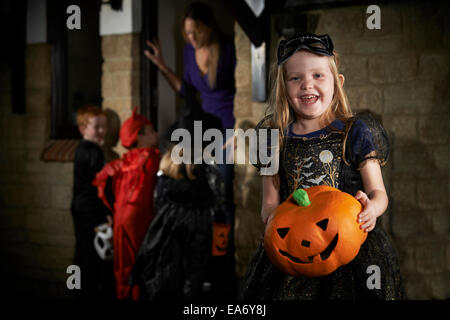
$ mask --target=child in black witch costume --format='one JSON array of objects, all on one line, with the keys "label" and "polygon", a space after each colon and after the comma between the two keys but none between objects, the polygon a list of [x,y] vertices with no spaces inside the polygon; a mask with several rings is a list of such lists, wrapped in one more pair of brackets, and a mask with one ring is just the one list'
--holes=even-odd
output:
[{"label": "child in black witch costume", "polygon": [[[273,71],[275,81],[267,116],[258,124],[257,129],[279,129],[279,171],[270,176],[263,176],[263,190],[262,219],[265,224],[278,205],[298,188],[306,188],[318,185],[328,185],[349,193],[361,202],[363,209],[358,217],[361,228],[369,233],[355,260],[326,276],[315,278],[289,276],[276,269],[270,261],[261,244],[249,267],[240,297],[244,299],[287,300],[322,299],[404,299],[397,256],[389,236],[376,222],[387,208],[388,200],[380,169],[386,162],[389,150],[388,138],[382,125],[367,112],[352,115],[343,87],[344,76],[338,73],[339,60],[329,35],[318,36],[310,33],[301,33],[279,43],[277,61]],[[373,264],[380,268],[381,284],[379,289],[367,286],[367,268]]]},{"label": "child in black witch costume", "polygon": [[[223,180],[219,170],[216,165],[207,163],[195,164],[192,157],[190,164],[183,163],[178,164],[173,161],[171,154],[175,145],[169,142],[172,132],[176,129],[184,129],[191,134],[191,146],[194,146],[194,121],[201,121],[203,131],[212,128],[221,129],[222,126],[219,119],[202,111],[201,107],[196,100],[196,92],[194,88],[186,84],[185,106],[179,119],[168,131],[160,145],[161,150],[167,149],[161,159],[156,188],[155,203],[156,215],[148,230],[144,240],[138,252],[130,281],[140,287],[141,299],[190,301],[205,298],[203,294],[204,282],[209,282],[211,278],[211,273],[220,270],[210,270],[214,267],[212,253],[213,226],[214,222],[225,222],[225,192]],[[191,149],[192,156],[196,153]]]}]

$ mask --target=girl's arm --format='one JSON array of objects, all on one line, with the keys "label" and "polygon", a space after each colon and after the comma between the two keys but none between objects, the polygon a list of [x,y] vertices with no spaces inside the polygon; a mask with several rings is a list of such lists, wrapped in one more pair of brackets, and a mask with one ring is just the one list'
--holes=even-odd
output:
[{"label": "girl's arm", "polygon": [[388,205],[388,197],[385,188],[380,166],[377,161],[369,160],[364,162],[360,168],[360,172],[365,192],[359,191],[356,193],[355,198],[360,201],[363,207],[363,211],[358,215],[358,222],[361,223],[360,228],[368,232],[374,229],[376,223],[376,219],[384,213]]},{"label": "girl's arm", "polygon": [[278,206],[280,201],[279,194],[279,186],[278,175],[274,176],[263,176],[263,200],[261,213],[261,217],[264,224],[266,224],[270,216]]}]

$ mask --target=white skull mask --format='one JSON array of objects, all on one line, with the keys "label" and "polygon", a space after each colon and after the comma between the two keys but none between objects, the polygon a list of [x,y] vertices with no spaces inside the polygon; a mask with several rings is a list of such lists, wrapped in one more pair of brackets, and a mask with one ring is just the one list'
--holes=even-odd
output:
[{"label": "white skull mask", "polygon": [[96,228],[96,235],[94,239],[94,246],[98,254],[102,260],[112,260],[113,256],[113,247],[111,242],[113,236],[113,232],[112,228],[105,223],[101,225]]}]

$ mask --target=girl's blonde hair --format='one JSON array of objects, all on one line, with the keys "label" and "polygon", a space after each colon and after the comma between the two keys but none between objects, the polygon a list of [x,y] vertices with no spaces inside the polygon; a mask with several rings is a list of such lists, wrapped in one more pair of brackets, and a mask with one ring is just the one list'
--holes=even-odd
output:
[{"label": "girl's blonde hair", "polygon": [[[172,150],[175,145],[171,145],[161,158],[159,168],[165,175],[170,177],[176,180],[180,180],[186,178],[190,180],[197,179],[193,172],[195,165],[193,164],[175,164],[172,160],[171,156]],[[182,154],[179,155],[182,156]]]},{"label": "girl's blonde hair", "polygon": [[[285,83],[285,71],[284,64],[278,65],[275,56],[271,68],[270,80],[272,87],[268,105],[266,110],[266,114],[271,114],[269,126],[275,129],[279,129],[279,144],[280,150],[282,150],[285,132],[289,124],[295,120],[295,115],[294,111],[289,104]],[[333,98],[329,106],[320,119],[321,126],[327,126],[335,119],[346,120],[353,116],[349,105],[347,96],[339,77],[338,66],[339,68],[339,57],[336,51],[333,50],[334,56],[328,56],[329,66],[334,79],[334,91]]]}]

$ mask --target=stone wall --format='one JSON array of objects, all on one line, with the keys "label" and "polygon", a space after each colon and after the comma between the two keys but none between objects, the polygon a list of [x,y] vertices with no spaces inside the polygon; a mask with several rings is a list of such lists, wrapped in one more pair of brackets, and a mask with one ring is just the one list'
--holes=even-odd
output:
[{"label": "stone wall", "polygon": [[2,294],[6,293],[10,296],[31,297],[69,297],[69,293],[65,285],[67,266],[73,264],[74,235],[70,211],[72,193],[73,163],[47,163],[39,160],[50,131],[50,101],[51,97],[50,46],[46,44],[27,45],[26,54],[26,113],[22,115],[12,113],[10,95],[10,71],[6,65],[2,64],[0,112],[1,125],[0,144],[0,249],[2,282],[1,280]]},{"label": "stone wall", "polygon": [[[26,113],[22,115],[12,113],[10,97],[10,72],[6,64],[2,64],[0,107],[1,132],[0,139],[0,254],[2,258],[1,271],[4,276],[1,287],[12,295],[22,297],[67,298],[73,297],[66,286],[67,267],[73,263],[75,239],[70,208],[73,183],[73,162],[42,162],[40,156],[49,137],[50,127],[51,92],[50,45],[46,44],[27,45],[26,62]],[[120,155],[125,149],[118,144],[118,131],[122,122],[130,116],[133,106],[139,105],[140,98],[139,75],[139,34],[108,35],[102,38],[103,63],[102,87],[103,107],[108,113],[109,131],[105,140],[105,157],[108,161]]]},{"label": "stone wall", "polygon": [[102,93],[103,101],[102,108],[108,112],[108,135],[105,141],[106,148],[113,148],[113,151],[120,155],[127,151],[118,141],[118,133],[121,123],[131,116],[132,109],[136,106],[140,106],[140,33],[132,33],[130,34],[109,35],[102,37],[102,55],[104,59],[102,71]]},{"label": "stone wall", "polygon": [[[379,115],[388,131],[391,141],[391,156],[383,174],[390,200],[389,208],[380,221],[391,235],[399,255],[405,287],[409,298],[420,299],[441,299],[450,297],[448,282],[450,267],[450,247],[448,221],[450,191],[449,182],[450,155],[449,150],[450,99],[448,90],[450,82],[449,65],[449,5],[442,3],[401,3],[381,5],[381,30],[370,30],[366,28],[366,6],[356,6],[308,11],[309,21],[317,21],[309,24],[310,31],[320,34],[329,33],[342,60],[340,71],[346,76],[345,86],[353,111],[368,109]],[[259,216],[261,201],[260,178],[251,166],[236,166],[235,194],[238,208],[236,240],[238,261],[238,274],[243,275],[247,268],[246,264],[259,241],[262,228]],[[238,125],[256,124],[264,111],[264,105],[251,101],[250,42],[240,28],[235,26],[238,64],[236,73],[237,81],[237,91],[235,113]]]}]

